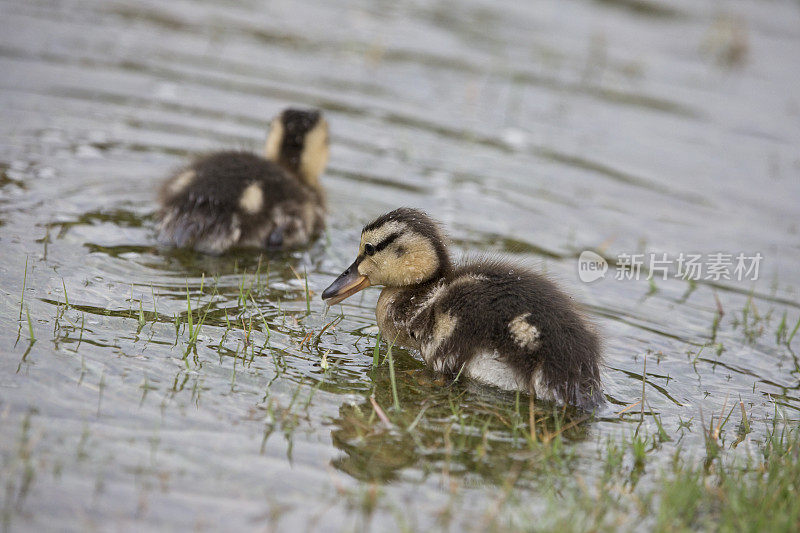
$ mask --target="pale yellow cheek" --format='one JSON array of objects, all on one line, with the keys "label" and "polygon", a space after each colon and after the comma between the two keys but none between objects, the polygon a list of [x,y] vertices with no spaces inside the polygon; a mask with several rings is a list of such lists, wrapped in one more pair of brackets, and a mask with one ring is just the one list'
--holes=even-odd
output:
[{"label": "pale yellow cheek", "polygon": [[380,260],[376,261],[374,258],[366,257],[360,264],[358,269],[360,274],[368,277],[372,285],[379,285],[390,284],[391,276],[393,269],[386,260]]},{"label": "pale yellow cheek", "polygon": [[418,283],[432,274],[436,267],[436,261],[435,252],[426,250],[426,252],[410,255],[403,261],[402,270],[404,274],[404,284]]},{"label": "pale yellow cheek", "polygon": [[431,261],[424,257],[420,258],[417,254],[400,259],[388,252],[386,257],[379,257],[375,259],[365,259],[359,267],[359,273],[368,276],[372,284],[376,285],[399,286],[407,286],[419,283],[430,275],[435,267],[435,261]]},{"label": "pale yellow cheek", "polygon": [[307,134],[304,143],[304,149],[301,156],[300,169],[301,173],[307,182],[313,186],[317,185],[319,176],[322,174],[327,164],[329,155],[328,136],[328,126],[325,120],[321,119],[319,123]]},{"label": "pale yellow cheek", "polygon": [[274,161],[278,160],[280,149],[284,134],[283,126],[279,119],[274,119],[271,125],[265,146],[265,154],[266,158]]},{"label": "pale yellow cheek", "polygon": [[418,266],[412,263],[405,265],[404,271],[405,274],[401,281],[405,284],[410,284],[418,282],[420,279],[420,270]]},{"label": "pale yellow cheek", "polygon": [[318,148],[311,147],[305,151],[302,157],[302,173],[307,180],[312,184],[316,183],[319,177],[323,172],[327,164],[329,157],[329,150],[326,144]]},{"label": "pale yellow cheek", "polygon": [[[362,235],[359,250],[362,254],[366,243],[376,244],[396,233],[400,234],[397,244],[381,250],[374,256],[366,258],[359,268],[360,274],[369,276],[372,285],[405,286],[417,284],[429,278],[435,271],[438,265],[438,261],[434,247],[428,240],[408,230],[405,224],[395,221],[391,221]],[[404,250],[401,256],[397,255],[398,245]]]},{"label": "pale yellow cheek", "polygon": [[370,278],[371,283],[376,284],[374,279],[371,278],[372,270],[366,260],[360,263],[358,267],[358,271],[360,275],[366,276]]}]

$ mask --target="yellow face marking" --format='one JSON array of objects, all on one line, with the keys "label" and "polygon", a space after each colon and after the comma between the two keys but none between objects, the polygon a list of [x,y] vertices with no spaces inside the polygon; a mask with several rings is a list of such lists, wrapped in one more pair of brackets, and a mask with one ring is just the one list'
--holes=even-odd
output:
[{"label": "yellow face marking", "polygon": [[[359,266],[359,273],[368,277],[373,285],[383,285],[393,287],[412,285],[430,278],[439,266],[438,256],[432,242],[428,239],[412,231],[403,223],[396,221],[392,221],[363,234],[359,250],[359,255],[364,255],[364,259]],[[377,246],[393,234],[399,234],[393,242],[373,255],[365,255],[365,247],[367,243]]]},{"label": "yellow face marking", "polygon": [[263,205],[263,191],[258,183],[251,183],[243,192],[239,202],[240,207],[244,212],[252,215],[258,213],[261,209]]},{"label": "yellow face marking", "polygon": [[280,118],[276,118],[271,122],[268,136],[265,145],[264,153],[266,158],[272,161],[278,161],[280,153],[280,149],[283,141],[284,133],[284,128]]},{"label": "yellow face marking", "polygon": [[325,119],[320,118],[314,128],[306,134],[300,164],[300,172],[305,181],[314,187],[318,186],[319,177],[323,172],[327,164],[329,157],[328,124]]},{"label": "yellow face marking", "polygon": [[187,188],[196,177],[195,171],[191,170],[186,170],[177,176],[169,183],[168,187],[170,194],[174,195],[178,194]]}]

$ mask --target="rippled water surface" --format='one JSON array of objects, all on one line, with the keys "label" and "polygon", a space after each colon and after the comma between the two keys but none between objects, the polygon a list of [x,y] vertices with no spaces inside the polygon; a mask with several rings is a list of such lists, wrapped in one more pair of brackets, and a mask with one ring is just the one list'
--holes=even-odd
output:
[{"label": "rippled water surface", "polygon": [[[483,1],[348,2],[0,0],[0,434],[2,523],[13,529],[73,529],[119,527],[341,529],[443,526],[481,529],[495,519],[510,490],[534,513],[553,505],[604,469],[605,442],[661,422],[672,440],[652,447],[636,482],[645,484],[676,451],[701,459],[705,453],[702,428],[745,410],[754,431],[738,437],[734,422],[721,430],[726,454],[748,453],[762,438],[769,419],[800,419],[800,333],[789,341],[800,316],[800,69],[800,4],[795,1],[752,1],[558,0],[534,3]],[[362,224],[401,204],[423,208],[445,223],[457,253],[504,254],[549,273],[586,305],[605,338],[607,408],[593,420],[574,419],[566,426],[543,405],[530,414],[528,400],[460,381],[449,385],[428,372],[415,353],[392,350],[398,409],[394,409],[389,362],[373,368],[375,288],[327,311],[318,294],[353,258]],[[271,116],[290,104],[321,107],[332,126],[331,162],[324,178],[330,209],[328,233],[309,250],[280,256],[244,250],[217,258],[161,248],[154,241],[154,192],[162,178],[197,152],[232,147],[260,150]],[[762,253],[758,281],[614,280],[618,253]],[[577,257],[588,248],[613,261],[606,278],[587,285],[577,278]],[[530,443],[530,419],[544,438],[562,437],[565,452],[555,460]]]}]

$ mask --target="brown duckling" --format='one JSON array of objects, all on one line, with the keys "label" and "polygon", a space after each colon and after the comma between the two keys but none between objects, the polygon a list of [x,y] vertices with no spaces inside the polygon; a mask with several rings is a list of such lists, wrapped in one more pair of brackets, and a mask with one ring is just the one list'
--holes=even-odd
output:
[{"label": "brown duckling", "polygon": [[330,306],[371,285],[384,285],[376,307],[377,322],[384,339],[406,347],[419,350],[425,362],[438,372],[464,375],[481,382],[508,390],[520,390],[546,400],[570,404],[589,410],[604,402],[600,377],[600,340],[569,297],[552,282],[541,275],[507,262],[496,260],[480,260],[453,265],[443,235],[437,223],[419,210],[402,208],[383,215],[363,228],[357,259],[321,295]]},{"label": "brown duckling", "polygon": [[275,250],[304,246],[324,229],[325,201],[319,178],[327,163],[329,154],[327,122],[318,110],[286,109],[272,121],[265,147],[265,157],[242,151],[222,151],[203,156],[177,172],[164,183],[159,194],[160,204],[158,233],[160,241],[180,247],[191,247],[202,252],[218,254],[234,247],[254,247]]}]

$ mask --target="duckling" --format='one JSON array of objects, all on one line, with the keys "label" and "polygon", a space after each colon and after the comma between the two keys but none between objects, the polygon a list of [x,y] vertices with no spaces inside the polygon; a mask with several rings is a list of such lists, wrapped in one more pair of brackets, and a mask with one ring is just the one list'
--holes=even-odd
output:
[{"label": "duckling", "polygon": [[255,247],[273,250],[293,248],[305,245],[324,228],[325,201],[319,178],[327,163],[329,154],[327,122],[318,110],[286,109],[272,121],[263,156],[242,151],[224,151],[202,156],[170,177],[160,189],[159,241],[181,247],[191,247],[202,252],[219,254],[233,247]]},{"label": "duckling", "polygon": [[383,339],[419,351],[425,362],[438,372],[454,375],[460,374],[502,389],[523,391],[545,400],[570,404],[589,411],[604,402],[600,377],[600,343],[598,337],[568,296],[553,283],[541,275],[502,260],[478,260],[454,266],[438,224],[422,211],[409,208],[400,208],[381,216],[363,228],[357,259],[322,294],[323,299],[331,306],[372,285],[384,286],[377,303],[376,316]]}]

